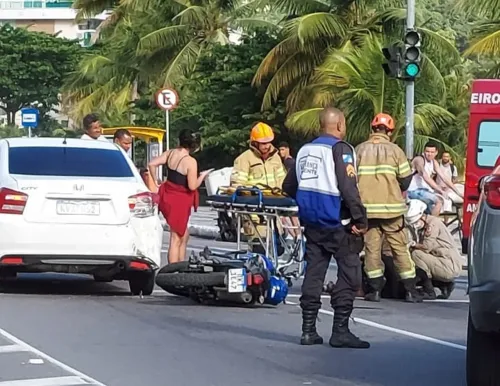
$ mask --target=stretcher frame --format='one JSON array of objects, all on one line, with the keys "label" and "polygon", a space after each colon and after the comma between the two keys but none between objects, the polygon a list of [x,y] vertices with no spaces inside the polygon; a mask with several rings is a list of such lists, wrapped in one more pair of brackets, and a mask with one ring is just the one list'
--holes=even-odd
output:
[{"label": "stretcher frame", "polygon": [[[257,238],[267,257],[272,260],[274,265],[281,274],[290,281],[292,278],[297,279],[303,275],[305,270],[304,257],[304,253],[305,243],[303,233],[303,227],[299,226],[294,226],[291,220],[294,217],[298,217],[298,205],[288,206],[266,205],[263,203],[265,197],[258,188],[239,188],[231,195],[219,195],[226,197],[225,201],[218,201],[213,198],[220,194],[209,197],[207,203],[213,211],[229,213],[236,218],[237,228],[236,246],[237,250],[242,250],[241,232],[244,220],[248,220],[254,232],[253,238]],[[259,203],[241,203],[235,202],[241,192],[254,193]],[[293,245],[289,246],[282,234],[278,230],[278,221],[283,231],[298,230],[299,235],[294,237]],[[285,251],[282,256],[288,256],[288,260],[280,260],[280,256],[278,256],[278,242],[283,247]],[[264,224],[259,223],[257,225],[251,217],[256,215],[263,219]],[[288,272],[287,269],[294,264],[299,265],[295,271]],[[265,235],[261,235],[258,229],[261,226],[265,226]],[[282,217],[290,221],[290,225],[282,221]],[[231,196],[231,201],[226,199]]]}]

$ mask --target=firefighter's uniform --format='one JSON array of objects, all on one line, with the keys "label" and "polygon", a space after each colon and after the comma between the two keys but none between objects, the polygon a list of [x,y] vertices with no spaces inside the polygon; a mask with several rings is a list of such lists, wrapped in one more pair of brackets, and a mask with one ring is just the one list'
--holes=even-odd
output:
[{"label": "firefighter's uniform", "polygon": [[432,216],[427,216],[424,237],[422,243],[426,250],[425,251],[417,249],[412,251],[412,257],[416,265],[424,271],[425,271],[429,278],[439,281],[446,282],[450,282],[460,275],[463,260],[459,254],[452,236],[444,223],[439,218]]},{"label": "firefighter's uniform", "polygon": [[[231,178],[231,186],[235,187],[242,186],[251,187],[259,185],[258,188],[268,187],[281,189],[286,172],[277,149],[272,146],[269,152],[265,158],[258,149],[258,143],[268,143],[272,142],[274,138],[274,134],[271,128],[267,125],[263,123],[259,123],[252,128],[250,139],[250,148],[237,157],[234,162]],[[257,243],[253,241],[257,238],[254,226],[248,221],[243,221],[243,230],[245,235],[249,237],[249,242],[252,246]],[[266,227],[263,225],[258,225],[260,221],[259,216],[251,216],[252,221],[256,225],[257,231],[264,241],[266,234]]]},{"label": "firefighter's uniform", "polygon": [[415,266],[409,252],[407,233],[405,227],[404,215],[406,211],[406,204],[402,194],[401,180],[408,186],[411,179],[412,172],[404,152],[395,144],[391,142],[387,132],[394,130],[394,122],[391,117],[385,114],[378,114],[372,123],[372,127],[376,128],[383,126],[387,131],[373,131],[368,140],[357,147],[359,188],[361,199],[366,209],[369,223],[368,231],[365,235],[365,259],[364,268],[371,290],[365,300],[380,301],[380,293],[385,283],[384,274],[384,265],[382,259],[382,243],[384,238],[390,247],[397,272],[410,295],[406,298],[410,301],[414,301],[418,296],[415,289]]}]

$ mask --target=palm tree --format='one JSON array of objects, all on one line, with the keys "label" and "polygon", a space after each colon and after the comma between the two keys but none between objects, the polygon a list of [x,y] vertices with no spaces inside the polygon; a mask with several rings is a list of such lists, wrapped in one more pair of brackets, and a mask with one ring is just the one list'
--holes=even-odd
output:
[{"label": "palm tree", "polygon": [[[234,33],[242,30],[251,31],[257,28],[275,28],[275,24],[264,17],[256,16],[257,11],[263,7],[263,0],[246,1],[240,0],[200,0],[196,1],[184,0],[176,0],[173,4],[171,9],[176,12],[171,24],[165,25],[147,34],[140,39],[137,53],[144,55],[156,54],[159,50],[167,50],[173,53],[166,62],[161,75],[161,86],[178,86],[188,74],[192,72],[200,56],[204,51],[209,50],[215,44],[228,44],[230,40],[230,33]],[[130,0],[136,2],[136,6],[140,9],[148,8],[154,9],[159,0]]]},{"label": "palm tree", "polygon": [[[313,82],[306,87],[301,104],[308,107],[289,116],[287,123],[290,129],[311,134],[319,129],[318,113],[322,106],[334,103],[345,112],[347,119],[349,140],[354,143],[358,143],[366,139],[369,133],[370,121],[377,112],[388,112],[394,117],[398,125],[393,138],[398,142],[403,141],[404,115],[404,85],[396,80],[387,80],[382,68],[383,56],[381,52],[381,42],[374,34],[368,34],[358,47],[349,43],[340,49],[334,50],[326,57],[323,64],[317,68],[312,78]],[[446,85],[439,72],[435,73],[434,67],[423,65],[424,71],[416,87],[417,93],[416,98],[419,103],[415,107],[415,128],[417,135],[427,139],[439,128],[454,123],[455,115],[432,101],[444,103],[441,96],[446,96]],[[430,88],[424,86],[430,82],[426,79],[433,79],[434,95],[428,95]]]},{"label": "palm tree", "polygon": [[141,11],[137,10],[131,11],[130,5],[124,3],[120,6],[121,18],[114,23],[108,24],[101,32],[102,34],[97,43],[98,48],[93,50],[83,58],[78,67],[68,78],[63,89],[64,104],[69,115],[76,120],[80,120],[85,115],[91,112],[98,112],[106,118],[114,117],[119,119],[129,112],[130,103],[137,99],[139,89],[147,87],[151,81],[156,80],[155,75],[162,70],[161,62],[164,56],[170,54],[164,50],[160,50],[152,55],[138,55],[136,49],[142,36],[156,29],[158,25],[165,25],[173,15],[168,13],[168,9],[156,10],[145,9]]}]

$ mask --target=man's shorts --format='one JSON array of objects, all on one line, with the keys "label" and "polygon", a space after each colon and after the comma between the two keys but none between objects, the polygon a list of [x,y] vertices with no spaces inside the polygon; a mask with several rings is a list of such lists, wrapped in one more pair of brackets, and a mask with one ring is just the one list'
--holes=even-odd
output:
[{"label": "man's shorts", "polygon": [[415,199],[424,202],[427,206],[426,214],[430,214],[434,205],[438,202],[439,198],[435,193],[427,189],[423,188],[420,188],[415,190],[406,192],[409,199]]}]

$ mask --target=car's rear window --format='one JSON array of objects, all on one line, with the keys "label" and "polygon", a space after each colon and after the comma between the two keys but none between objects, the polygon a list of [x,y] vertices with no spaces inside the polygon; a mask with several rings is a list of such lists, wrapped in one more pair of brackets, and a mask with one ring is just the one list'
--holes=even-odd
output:
[{"label": "car's rear window", "polygon": [[480,167],[494,167],[497,159],[500,155],[500,121],[484,121],[480,123],[479,128],[477,150],[477,165]]},{"label": "car's rear window", "polygon": [[21,175],[59,176],[84,177],[133,177],[134,175],[129,165],[123,155],[119,151],[115,150],[88,148],[66,147],[11,147],[9,150],[9,173]]}]

